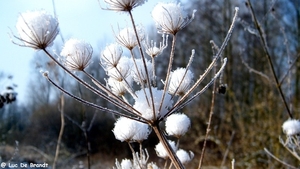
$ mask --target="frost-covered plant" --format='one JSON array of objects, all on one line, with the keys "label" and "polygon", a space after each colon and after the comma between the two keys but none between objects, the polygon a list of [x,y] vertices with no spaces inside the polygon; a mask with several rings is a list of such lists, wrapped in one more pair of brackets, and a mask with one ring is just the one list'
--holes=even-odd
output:
[{"label": "frost-covered plant", "polygon": [[[158,3],[152,11],[152,15],[157,27],[158,33],[162,33],[162,41],[158,47],[154,41],[147,39],[144,30],[140,26],[136,26],[132,13],[132,9],[145,3],[145,0],[104,0],[107,6],[106,10],[121,11],[128,13],[133,26],[122,29],[116,36],[116,43],[109,44],[100,54],[100,65],[106,73],[107,78],[104,77],[106,84],[101,83],[99,79],[94,78],[85,68],[89,65],[92,54],[92,47],[87,42],[75,39],[71,39],[65,43],[64,47],[60,54],[62,59],[57,60],[49,51],[48,48],[58,34],[59,29],[57,19],[43,11],[37,11],[21,14],[17,27],[20,36],[14,36],[22,42],[21,46],[42,50],[55,62],[72,77],[88,89],[97,95],[106,100],[118,108],[117,110],[105,107],[96,104],[74,95],[57,84],[51,77],[51,71],[42,73],[49,82],[68,95],[80,102],[105,112],[120,116],[116,122],[113,131],[116,139],[127,142],[132,151],[133,160],[125,159],[120,163],[116,161],[116,167],[124,169],[131,168],[159,168],[152,162],[148,162],[149,157],[146,149],[142,148],[142,141],[148,138],[151,131],[154,131],[160,142],[155,148],[158,156],[167,159],[171,159],[171,164],[177,168],[184,168],[184,164],[190,161],[194,157],[193,153],[179,149],[179,139],[187,132],[191,125],[189,118],[184,114],[179,114],[178,112],[206,90],[219,76],[224,69],[227,59],[222,60],[222,64],[207,84],[201,89],[198,87],[216,65],[232,33],[237,15],[238,8],[236,8],[236,12],[231,26],[228,33],[219,49],[215,54],[214,58],[202,75],[195,76],[190,68],[196,51],[192,50],[190,59],[186,67],[173,69],[176,39],[178,32],[188,25],[193,20],[196,10],[192,11],[191,15],[187,15],[180,3]],[[169,34],[172,39],[171,51],[168,60],[169,64],[166,68],[167,72],[164,77],[158,77],[161,81],[161,85],[157,85],[155,71],[160,65],[154,61],[168,46],[167,42]],[[166,133],[177,137],[177,142],[168,139],[163,129],[159,123],[166,122]],[[82,80],[74,71],[81,72],[89,78],[94,85]],[[140,152],[135,152],[131,146],[131,142],[138,142],[140,145]],[[124,56],[122,46],[129,51],[130,56]],[[151,57],[150,61],[146,58],[145,53]],[[138,54],[134,54],[133,50],[138,50]],[[157,86],[163,86],[161,89]]]},{"label": "frost-covered plant", "polygon": [[59,24],[57,19],[50,14],[43,10],[41,11],[33,11],[22,13],[19,17],[16,25],[17,31],[18,29],[19,36],[13,36],[22,42],[24,43],[19,45],[29,47],[36,49],[42,49],[48,47],[52,45],[52,43],[58,34],[59,32]]},{"label": "frost-covered plant", "polygon": [[295,157],[300,161],[300,121],[296,119],[289,119],[283,123],[282,128],[286,136],[286,140],[284,142],[284,140],[280,138],[280,141],[283,146]]},{"label": "frost-covered plant", "polygon": [[[279,138],[280,143],[288,150],[291,155],[295,157],[299,162],[300,160],[300,121],[297,119],[289,119],[285,121],[282,126],[283,133],[284,133],[286,137],[285,140],[280,137]],[[280,159],[280,157],[277,157],[270,152],[267,148],[264,148],[265,152],[276,160],[289,168],[295,169],[298,168],[289,164],[283,160]]]}]

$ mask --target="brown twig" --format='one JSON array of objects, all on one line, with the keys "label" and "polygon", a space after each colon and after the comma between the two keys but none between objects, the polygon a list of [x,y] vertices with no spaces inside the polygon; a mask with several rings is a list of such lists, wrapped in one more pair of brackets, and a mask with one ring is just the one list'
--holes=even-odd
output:
[{"label": "brown twig", "polygon": [[56,165],[58,158],[60,150],[60,146],[64,130],[65,123],[64,114],[64,104],[65,106],[64,99],[64,94],[65,93],[61,92],[60,99],[60,109],[59,109],[61,116],[61,125],[59,135],[57,141],[56,151],[53,163],[53,169],[57,168],[56,167]]},{"label": "brown twig", "polygon": [[265,37],[265,35],[261,26],[256,17],[254,10],[250,1],[251,0],[247,0],[247,1],[253,21],[257,30],[258,30],[260,40],[266,55],[271,71],[276,84],[276,87],[281,97],[287,112],[290,118],[293,118],[292,113],[288,105],[287,101],[281,88],[279,80],[276,74],[274,65],[272,60],[271,57],[269,50],[268,51],[267,41]]},{"label": "brown twig", "polygon": [[[203,143],[203,147],[201,153],[199,161],[198,169],[201,169],[203,160],[204,158],[204,156],[206,148],[207,139],[209,135],[211,128],[210,129],[212,119],[214,112],[215,99],[215,95],[216,81],[214,81],[213,84],[212,94],[211,105],[210,110],[209,117],[206,130],[205,138]],[[216,63],[213,70],[213,73],[216,74]]]}]

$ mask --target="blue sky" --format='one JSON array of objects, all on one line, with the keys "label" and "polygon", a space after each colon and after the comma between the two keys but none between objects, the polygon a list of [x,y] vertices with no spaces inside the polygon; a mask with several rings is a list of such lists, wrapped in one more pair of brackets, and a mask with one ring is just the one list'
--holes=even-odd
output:
[{"label": "blue sky", "polygon": [[[99,5],[98,0],[62,0],[60,1],[56,0],[55,3],[57,13],[60,25],[60,29],[65,38],[71,37],[85,40],[93,46],[95,52],[99,52],[101,49],[100,43],[109,43],[113,42],[112,26],[117,31],[118,25],[122,28],[130,24],[128,15],[124,13],[102,10]],[[13,76],[13,82],[19,86],[16,88],[19,102],[24,102],[31,73],[34,66],[30,64],[36,51],[30,48],[19,47],[11,42],[9,35],[11,29],[16,36],[17,32],[15,27],[19,14],[26,11],[43,9],[48,11],[49,13],[53,13],[52,0],[8,0],[6,1],[0,1],[1,10],[0,15],[0,45],[1,57],[0,64],[0,71]],[[144,4],[144,5],[133,10],[133,13],[135,17],[136,23],[141,23],[146,27],[152,25],[151,11],[155,5],[160,0],[150,0]],[[6,80],[0,79],[0,92],[11,82]],[[100,0],[101,6],[105,8],[105,3]]]}]

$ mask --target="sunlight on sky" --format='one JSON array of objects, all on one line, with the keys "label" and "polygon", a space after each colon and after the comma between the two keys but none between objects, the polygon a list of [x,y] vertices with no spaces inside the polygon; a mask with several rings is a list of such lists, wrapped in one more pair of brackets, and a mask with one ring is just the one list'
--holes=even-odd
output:
[{"label": "sunlight on sky", "polygon": [[[113,42],[113,38],[112,27],[116,32],[118,29],[118,24],[122,28],[130,24],[128,15],[124,13],[102,10],[99,5],[98,0],[64,0],[62,1],[55,1],[56,11],[59,20],[61,33],[62,33],[65,39],[72,38],[82,39],[90,43],[93,47],[95,52],[98,53],[107,44]],[[33,56],[36,51],[30,48],[19,47],[11,42],[9,34],[13,34],[18,35],[15,27],[19,14],[26,11],[44,9],[53,14],[52,0],[45,0],[41,1],[37,0],[28,0],[24,1],[18,0],[10,0],[8,1],[0,1],[1,10],[0,19],[0,49],[1,53],[0,72],[13,76],[13,83],[17,84],[16,92],[18,93],[18,99],[21,103],[27,100],[26,97],[26,92],[31,90],[27,89],[30,76],[30,74],[36,65],[32,65]],[[159,0],[152,0],[140,7],[133,10],[133,13],[137,24],[140,23],[147,27],[154,24],[151,17],[151,11],[158,1]],[[0,79],[0,93],[11,81]],[[101,6],[105,8],[105,3],[100,0]],[[59,37],[55,39],[58,41]]]}]

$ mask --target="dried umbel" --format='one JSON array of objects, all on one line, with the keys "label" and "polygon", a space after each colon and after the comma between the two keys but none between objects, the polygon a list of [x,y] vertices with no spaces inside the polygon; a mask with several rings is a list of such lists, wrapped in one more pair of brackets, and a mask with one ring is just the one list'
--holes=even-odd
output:
[{"label": "dried umbel", "polygon": [[[162,143],[161,142],[159,143],[155,146],[155,150],[158,156],[165,159],[168,158],[168,153]],[[168,140],[169,145],[170,145],[174,152],[178,151],[177,150],[177,148],[174,141]]]},{"label": "dried umbel", "polygon": [[118,11],[131,11],[132,9],[145,3],[148,0],[104,0],[104,2],[108,5],[107,9],[109,10]]},{"label": "dried umbel", "polygon": [[178,149],[180,150],[177,150],[176,154],[181,162],[181,163],[186,164],[190,162],[193,158],[194,157],[194,153],[191,151],[188,152],[182,149]]},{"label": "dried umbel", "polygon": [[31,11],[23,13],[19,16],[16,26],[17,29],[19,34],[19,37],[15,36],[14,37],[21,41],[24,44],[18,44],[21,46],[30,47],[36,49],[44,49],[52,45],[52,43],[58,34],[59,32],[59,25],[58,20],[48,13],[46,11],[42,10],[43,11]]},{"label": "dried umbel", "polygon": [[87,43],[84,41],[76,39],[69,39],[65,44],[60,54],[66,58],[63,59],[66,67],[70,70],[82,71],[83,70],[90,64],[92,56],[93,51],[91,45],[88,43]]},{"label": "dried umbel", "polygon": [[177,114],[173,114],[167,117],[166,124],[165,122],[166,127],[166,131],[168,135],[174,136],[178,138],[184,135],[188,130],[190,128],[191,122],[189,118],[189,117],[184,114],[183,114],[175,113]]},{"label": "dried umbel", "polygon": [[[138,43],[134,29],[130,27],[125,27],[127,28],[122,29],[116,37],[116,40],[119,44],[128,49],[131,50],[138,45]],[[140,26],[136,26],[137,35],[140,41],[143,41],[144,39],[145,34],[143,28]]]},{"label": "dried umbel", "polygon": [[283,131],[286,135],[291,136],[295,135],[300,134],[300,121],[295,119],[290,119],[286,121],[285,121],[282,126]]},{"label": "dried umbel", "polygon": [[[143,4],[146,0],[104,0],[108,6],[107,10],[124,11],[129,13],[132,24],[132,28],[125,28],[116,36],[117,42],[108,46],[101,52],[100,59],[100,64],[108,77],[104,79],[106,81],[106,85],[83,69],[89,65],[92,53],[92,49],[90,45],[83,41],[75,39],[69,40],[65,45],[61,53],[64,58],[64,63],[59,62],[46,48],[51,44],[58,33],[58,23],[56,19],[44,12],[35,14],[31,18],[25,15],[21,15],[20,28],[20,39],[26,46],[42,50],[67,73],[81,84],[98,96],[112,104],[115,109],[110,106],[106,107],[100,104],[96,104],[79,97],[71,93],[64,89],[51,79],[50,73],[44,73],[45,78],[64,93],[80,102],[104,112],[110,113],[119,117],[115,124],[113,131],[116,139],[127,142],[130,147],[130,142],[136,141],[140,143],[147,138],[151,131],[154,131],[160,142],[155,148],[158,156],[166,159],[170,158],[175,168],[180,169],[184,168],[183,164],[192,158],[192,153],[187,153],[183,151],[178,151],[179,159],[176,155],[177,147],[174,141],[167,140],[165,133],[162,129],[160,123],[166,120],[166,132],[170,135],[174,135],[178,139],[187,132],[190,126],[190,121],[186,115],[182,114],[175,114],[208,89],[211,84],[218,78],[226,65],[227,59],[224,59],[219,69],[201,90],[199,86],[216,66],[217,61],[220,58],[233,30],[236,15],[222,45],[219,49],[214,58],[202,75],[196,76],[199,77],[192,82],[193,74],[189,69],[195,53],[193,50],[189,61],[185,68],[172,69],[173,61],[175,54],[176,34],[191,22],[194,16],[195,10],[190,17],[185,13],[180,5],[176,3],[159,3],[153,10],[152,15],[156,23],[159,33],[163,33],[163,42],[157,47],[155,41],[142,42],[144,35],[134,22],[131,10],[135,7]],[[164,51],[167,46],[168,34],[172,35],[172,43],[169,58],[165,59],[169,62],[167,67],[159,67],[160,71],[166,68],[166,74],[158,78],[162,83],[156,86],[155,61],[155,57]],[[121,168],[130,168],[132,163],[133,166],[146,166],[147,159],[142,148],[138,156],[132,148],[134,161],[126,160],[121,164],[117,165]],[[91,83],[86,82],[83,78],[74,74],[74,70],[79,71],[90,79]],[[123,51],[121,45],[129,50],[130,57],[123,55]],[[149,163],[148,167],[157,168],[154,164]],[[150,56],[151,60],[145,57],[146,53]],[[133,52],[133,48],[139,50],[139,52]],[[143,44],[144,48],[140,45]]]},{"label": "dried umbel", "polygon": [[174,95],[183,96],[190,88],[193,81],[193,73],[189,70],[185,68],[178,68],[172,72],[171,73],[170,75],[169,88],[168,90],[170,94]]},{"label": "dried umbel", "polygon": [[[146,119],[154,121],[160,117],[164,116],[167,112],[170,107],[172,107],[173,100],[172,102],[171,97],[171,95],[167,94],[165,95],[164,99],[161,104],[163,91],[156,88],[152,88],[152,98],[150,98],[150,95],[149,90],[144,90],[146,91],[146,95],[143,90],[140,90],[136,92],[137,97],[133,106],[135,109],[142,113],[142,117],[143,117]],[[161,110],[159,110],[160,106],[162,103]],[[152,105],[152,101],[153,99],[154,103]],[[154,109],[153,111],[153,107],[154,105]]]},{"label": "dried umbel", "polygon": [[108,70],[112,68],[115,68],[119,62],[120,59],[123,53],[121,46],[115,43],[114,43],[105,47],[105,49],[101,52],[100,59],[100,63],[104,70]]},{"label": "dried umbel", "polygon": [[159,32],[162,33],[172,34],[175,35],[175,34],[186,26],[193,20],[196,10],[193,11],[192,16],[189,16],[185,13],[180,4],[172,3],[158,3],[154,8],[152,12],[152,16],[154,20],[155,21]]},{"label": "dried umbel", "polygon": [[125,117],[120,117],[116,122],[114,127],[113,132],[116,138],[117,139],[123,142],[124,141],[130,142],[131,141],[135,141],[140,142],[148,138],[148,134],[149,135],[151,130],[150,129],[148,125],[134,120],[129,119]]}]

